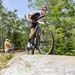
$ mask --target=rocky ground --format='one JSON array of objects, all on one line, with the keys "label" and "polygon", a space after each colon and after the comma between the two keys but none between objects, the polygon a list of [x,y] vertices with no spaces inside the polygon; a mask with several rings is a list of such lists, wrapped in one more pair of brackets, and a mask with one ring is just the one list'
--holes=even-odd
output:
[{"label": "rocky ground", "polygon": [[66,56],[52,55],[29,55],[22,53],[21,55],[20,53],[13,56],[15,57],[13,58],[7,63],[7,67],[1,70],[0,71],[0,75],[75,75],[75,57],[73,56]]}]

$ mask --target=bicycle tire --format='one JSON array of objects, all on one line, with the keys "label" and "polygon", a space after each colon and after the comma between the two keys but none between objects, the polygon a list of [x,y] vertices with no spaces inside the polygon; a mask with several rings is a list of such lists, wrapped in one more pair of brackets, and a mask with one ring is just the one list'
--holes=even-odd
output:
[{"label": "bicycle tire", "polygon": [[[39,47],[40,52],[43,54],[52,54],[54,49],[54,36],[52,31],[45,28],[42,28],[40,32],[39,33],[40,38],[37,38],[40,40],[36,42],[39,42],[40,46]],[[48,43],[47,39],[48,40],[51,39]],[[51,38],[48,37],[49,35],[50,37]],[[50,46],[50,48],[47,47]],[[45,32],[46,32],[46,33],[45,34]],[[47,34],[47,32],[48,32],[48,33]],[[45,42],[46,42],[46,43],[45,44]],[[41,48],[41,46],[42,46],[42,47]],[[44,47],[44,48],[43,49],[43,47]],[[47,50],[48,50],[48,51],[47,52]]]}]

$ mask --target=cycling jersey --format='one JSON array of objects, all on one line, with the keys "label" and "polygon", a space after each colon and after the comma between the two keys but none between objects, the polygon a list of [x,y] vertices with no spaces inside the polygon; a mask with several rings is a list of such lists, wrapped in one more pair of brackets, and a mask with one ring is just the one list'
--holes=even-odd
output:
[{"label": "cycling jersey", "polygon": [[45,16],[40,14],[42,13],[39,11],[35,11],[37,12],[31,12],[30,15],[31,13],[31,18],[29,18],[33,21],[31,22],[29,22],[29,26],[32,28],[34,28],[38,25],[38,21],[41,16]]}]

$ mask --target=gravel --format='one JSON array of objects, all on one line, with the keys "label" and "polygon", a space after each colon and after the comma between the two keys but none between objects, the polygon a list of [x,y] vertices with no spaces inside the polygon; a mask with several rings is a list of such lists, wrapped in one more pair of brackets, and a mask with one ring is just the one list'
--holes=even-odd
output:
[{"label": "gravel", "polygon": [[75,57],[73,56],[66,56],[52,55],[32,55],[20,54],[22,55],[19,54],[15,56],[13,56],[15,57],[11,59],[7,64],[8,67],[3,69],[0,71],[0,75],[75,75]]}]

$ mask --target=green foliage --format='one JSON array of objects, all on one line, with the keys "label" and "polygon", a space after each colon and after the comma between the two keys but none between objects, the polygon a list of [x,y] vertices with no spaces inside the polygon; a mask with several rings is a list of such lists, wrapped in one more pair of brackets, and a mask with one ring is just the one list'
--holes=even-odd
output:
[{"label": "green foliage", "polygon": [[0,63],[7,63],[7,61],[11,59],[13,56],[14,55],[7,53],[9,54],[0,55]]},{"label": "green foliage", "polygon": [[33,0],[28,0],[30,2]]},{"label": "green foliage", "polygon": [[[2,2],[1,0],[0,1],[0,48],[3,48],[4,42],[6,38],[10,39],[12,43],[13,43],[16,48],[16,46],[18,47],[22,47],[23,46],[24,47],[25,40],[24,42],[25,38],[24,40],[25,36],[24,37],[25,33],[25,20],[23,19],[19,19],[16,14],[17,10],[16,9],[12,12],[13,11],[8,11],[7,9],[3,7]],[[21,44],[21,42],[22,42],[22,43]]]},{"label": "green foliage", "polygon": [[[55,43],[55,53],[58,54],[73,55],[75,55],[75,52],[72,50],[75,50],[75,16],[74,18],[75,14],[75,8],[72,6],[74,5],[72,1],[72,3],[68,0],[45,0],[44,2],[46,3],[48,8],[48,12],[47,15],[46,20],[49,21],[51,26],[54,26],[53,33],[54,31]],[[35,1],[39,6],[40,4],[38,3],[40,2],[43,0],[39,0],[39,2],[37,1]],[[43,4],[42,2],[41,4]]]}]

